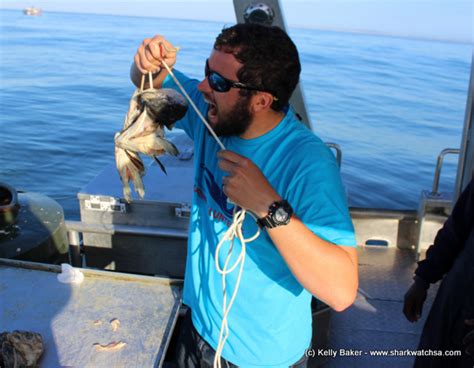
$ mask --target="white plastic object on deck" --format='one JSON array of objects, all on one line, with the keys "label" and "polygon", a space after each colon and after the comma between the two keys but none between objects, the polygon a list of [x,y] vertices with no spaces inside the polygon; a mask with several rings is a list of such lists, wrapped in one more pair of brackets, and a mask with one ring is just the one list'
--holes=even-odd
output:
[{"label": "white plastic object on deck", "polygon": [[57,275],[58,282],[70,284],[70,283],[79,284],[83,282],[84,276],[82,272],[68,264],[65,263],[61,264],[61,273]]}]

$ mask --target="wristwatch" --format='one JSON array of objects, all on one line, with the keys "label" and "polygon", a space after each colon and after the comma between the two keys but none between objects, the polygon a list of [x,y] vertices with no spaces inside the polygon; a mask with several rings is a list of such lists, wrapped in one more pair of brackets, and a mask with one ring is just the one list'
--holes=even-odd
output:
[{"label": "wristwatch", "polygon": [[267,216],[258,219],[257,224],[262,228],[274,228],[278,226],[285,225],[289,223],[290,219],[293,214],[293,210],[290,204],[285,200],[277,201],[271,204],[269,208]]}]

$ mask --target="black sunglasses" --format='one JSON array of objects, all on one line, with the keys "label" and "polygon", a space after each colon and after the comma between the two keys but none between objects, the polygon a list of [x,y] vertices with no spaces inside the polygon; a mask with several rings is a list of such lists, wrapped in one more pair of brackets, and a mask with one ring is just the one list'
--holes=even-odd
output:
[{"label": "black sunglasses", "polygon": [[[214,71],[209,68],[208,60],[206,60],[205,72],[205,76],[207,79],[210,87],[214,90],[218,92],[228,92],[232,88],[237,88],[242,89],[259,91],[271,93],[260,88],[256,87],[246,84],[239,82],[233,81],[226,78]],[[278,99],[275,97],[272,98],[276,101]]]}]

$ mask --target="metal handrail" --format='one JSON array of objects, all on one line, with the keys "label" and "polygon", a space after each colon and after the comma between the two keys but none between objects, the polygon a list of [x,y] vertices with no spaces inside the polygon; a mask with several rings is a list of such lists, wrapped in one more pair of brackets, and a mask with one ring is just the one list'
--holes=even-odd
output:
[{"label": "metal handrail", "polygon": [[182,230],[169,228],[164,228],[140,226],[123,225],[113,224],[103,224],[87,223],[79,221],[66,221],[66,227],[69,232],[92,233],[113,235],[118,233],[138,235],[155,237],[156,236],[171,238],[187,239],[188,235],[186,230]]},{"label": "metal handrail", "polygon": [[444,158],[447,154],[458,154],[460,153],[460,149],[447,148],[442,150],[437,159],[437,163],[435,171],[432,190],[431,194],[434,195],[440,194],[438,192],[440,176]]},{"label": "metal handrail", "polygon": [[336,158],[338,166],[341,167],[342,155],[342,151],[341,146],[335,143],[327,142],[326,145],[328,147],[335,150],[336,154]]},{"label": "metal handrail", "polygon": [[83,267],[83,259],[81,255],[81,248],[83,244],[82,239],[82,235],[85,233],[101,234],[114,235],[119,233],[123,234],[138,235],[143,236],[187,239],[187,231],[181,231],[177,229],[139,226],[108,224],[101,224],[87,223],[79,221],[65,221],[69,243],[69,254],[71,264],[75,267]]}]

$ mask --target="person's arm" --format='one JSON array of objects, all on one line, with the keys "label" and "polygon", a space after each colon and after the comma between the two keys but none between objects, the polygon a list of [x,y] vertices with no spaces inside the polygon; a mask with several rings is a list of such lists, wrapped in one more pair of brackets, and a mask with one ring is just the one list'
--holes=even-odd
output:
[{"label": "person's arm", "polygon": [[177,51],[172,44],[167,41],[163,36],[155,35],[154,37],[145,39],[139,47],[134,57],[134,61],[131,66],[130,73],[131,79],[135,86],[140,87],[142,76],[145,75],[145,88],[149,87],[149,81],[148,74],[150,71],[153,75],[153,84],[154,88],[161,88],[162,85],[168,73],[162,63],[165,62],[171,69],[176,62],[176,55]]},{"label": "person's arm", "polygon": [[[294,275],[303,287],[313,295],[327,304],[337,311],[341,311],[347,308],[354,302],[358,289],[357,253],[355,248],[333,244],[317,236],[300,221],[296,216],[292,216],[288,225],[282,226],[267,230],[270,237]],[[266,215],[266,211],[260,213],[261,218]],[[274,200],[279,200],[276,196]]]},{"label": "person's arm", "polygon": [[464,321],[465,325],[468,330],[466,334],[463,339],[463,343],[465,352],[469,355],[474,356],[474,319],[469,319],[471,320],[466,320]]},{"label": "person's arm", "polygon": [[435,283],[443,277],[451,268],[457,256],[464,247],[471,227],[474,220],[474,198],[473,181],[472,181],[463,192],[457,201],[451,214],[436,236],[433,244],[427,251],[425,259],[419,262],[415,274],[422,279],[429,283]]},{"label": "person's arm", "polygon": [[406,293],[404,299],[403,312],[408,321],[413,322],[417,322],[421,317],[424,303],[427,297],[427,291],[430,284],[421,278],[415,275],[413,283]]},{"label": "person's arm", "polygon": [[414,281],[404,296],[404,300],[403,313],[410,322],[415,322],[421,318],[424,303],[427,296],[427,291],[431,283],[435,283],[439,280],[450,270],[455,259],[464,246],[474,218],[474,197],[473,182],[471,182],[461,195],[456,203],[452,213],[447,220],[437,235],[432,246],[428,249],[425,260],[419,262],[415,272]]},{"label": "person's arm", "polygon": [[[337,311],[342,311],[351,305],[356,297],[358,285],[358,270],[356,249],[349,246],[336,245],[319,237],[306,226],[295,214],[288,224],[267,230],[270,237],[299,283],[313,295]],[[225,194],[236,204],[252,212],[260,218],[267,215],[269,206],[274,202],[282,199],[255,164],[251,160],[229,151],[221,151],[218,155],[220,160],[219,167],[230,175],[223,178]]]}]

